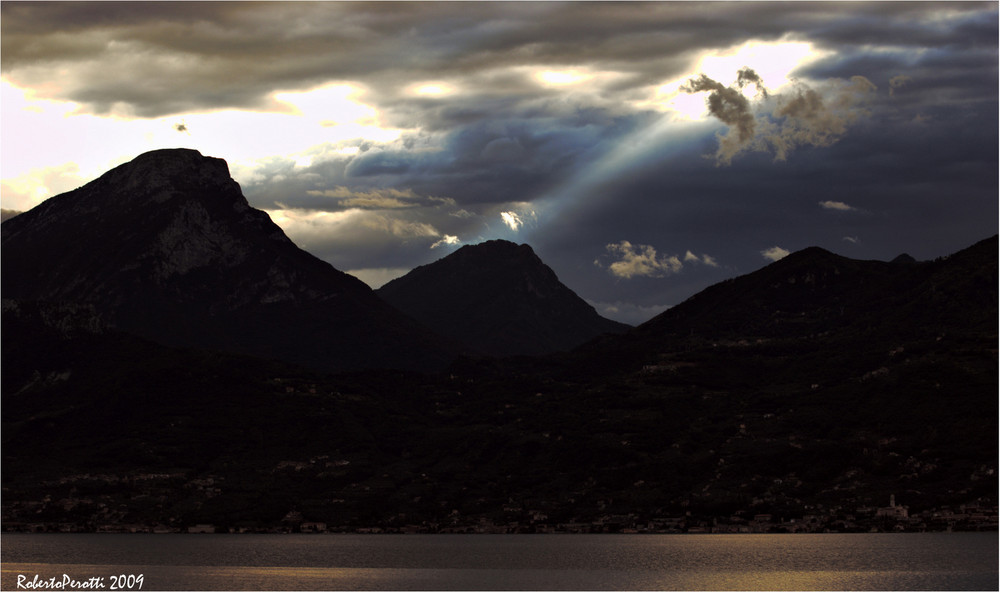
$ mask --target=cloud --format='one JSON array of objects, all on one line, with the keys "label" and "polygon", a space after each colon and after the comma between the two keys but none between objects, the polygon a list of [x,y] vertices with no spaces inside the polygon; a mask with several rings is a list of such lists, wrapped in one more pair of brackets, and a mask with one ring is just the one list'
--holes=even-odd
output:
[{"label": "cloud", "polygon": [[[674,255],[660,255],[652,245],[633,245],[630,241],[622,241],[605,245],[605,251],[618,259],[607,266],[608,270],[616,277],[627,279],[635,277],[662,277],[680,272],[684,269],[685,263],[710,267],[718,267],[716,260],[708,254],[704,254],[700,257],[689,250],[685,252],[683,259]],[[605,267],[603,261],[599,258],[593,262],[598,267]]]},{"label": "cloud", "polygon": [[778,107],[773,113],[778,120],[761,139],[771,145],[777,160],[785,160],[792,149],[804,145],[824,147],[831,145],[847,133],[849,126],[869,113],[863,106],[876,90],[876,86],[863,76],[853,76],[848,80],[831,80],[826,82],[820,90],[810,88],[803,83],[797,84],[794,92],[777,98]]},{"label": "cloud", "polygon": [[369,212],[359,223],[364,227],[391,235],[398,238],[408,238],[427,237],[436,238],[442,234],[430,224],[423,222],[401,219],[385,215],[373,214]]},{"label": "cloud", "polygon": [[[474,117],[497,107],[489,99],[542,93],[551,96],[568,87],[578,96],[587,86],[596,90],[588,99],[623,105],[666,81],[685,76],[703,52],[736,46],[752,39],[776,39],[789,32],[839,49],[838,44],[853,48],[877,39],[888,45],[956,45],[956,41],[928,23],[954,28],[991,11],[986,7],[959,5],[944,14],[933,5],[918,9],[902,4],[824,6],[819,12],[811,3],[733,3],[721,11],[703,3],[389,3],[318,2],[300,3],[145,3],[140,11],[135,4],[115,3],[9,3],[3,7],[4,74],[16,84],[44,89],[45,97],[76,102],[83,113],[115,113],[148,118],[231,109],[284,112],[289,108],[274,94],[307,90],[329,81],[361,81],[372,100],[386,108],[385,116],[425,127],[432,118]],[[990,34],[987,25],[959,40],[962,48]],[[553,77],[579,84],[545,85]],[[493,154],[505,158],[513,144]]]},{"label": "cloud", "polygon": [[441,239],[437,241],[430,245],[430,248],[433,249],[443,245],[455,245],[461,242],[457,236],[449,235],[444,235]]},{"label": "cloud", "polygon": [[689,250],[685,252],[684,262],[699,264],[703,264],[712,267],[718,267],[718,264],[713,257],[707,254],[703,254],[700,258]]},{"label": "cloud", "polygon": [[[272,219],[297,245],[343,270],[350,270],[412,268],[429,262],[426,257],[430,250],[461,243],[458,235],[443,232],[434,225],[433,221],[407,217],[414,210],[368,210],[357,208],[334,212],[300,209],[267,209]],[[384,265],[370,265],[374,261]]]},{"label": "cloud", "polygon": [[[501,211],[499,214],[503,223],[511,230],[515,232],[519,231],[525,224],[529,220],[536,220],[537,216],[536,211],[525,208],[520,212],[511,210],[509,211]],[[522,208],[525,204],[521,203]]]},{"label": "cloud", "polygon": [[508,226],[512,230],[516,232],[523,223],[520,217],[514,212],[507,211],[499,213],[504,224]]},{"label": "cloud", "polygon": [[[753,151],[772,152],[778,161],[786,160],[790,151],[802,145],[830,146],[845,134],[849,125],[867,113],[861,106],[876,87],[864,76],[854,76],[849,80],[829,80],[817,90],[800,81],[796,82],[791,90],[784,93],[771,93],[763,85],[762,79],[753,70],[744,67],[739,70],[736,83],[728,87],[703,74],[690,80],[681,87],[684,92],[691,93],[708,92],[707,103],[710,113],[729,128],[727,134],[718,134],[719,146],[715,156],[717,164],[728,165],[738,153],[749,150]],[[750,83],[757,88],[756,100],[753,104],[743,91]]]},{"label": "cloud", "polygon": [[893,77],[889,81],[889,95],[894,97],[895,90],[901,88],[913,80],[911,77],[906,75],[898,75]]},{"label": "cloud", "polygon": [[313,196],[331,198],[337,202],[339,208],[348,209],[354,208],[375,210],[386,209],[402,209],[423,206],[453,205],[454,201],[447,198],[427,197],[418,196],[412,189],[381,188],[369,189],[351,189],[345,186],[338,186],[332,189],[320,190],[308,190],[307,194]]},{"label": "cloud", "polygon": [[827,200],[819,202],[819,204],[822,208],[827,209],[841,211],[853,211],[857,209],[845,203],[840,201]]},{"label": "cloud", "polygon": [[518,140],[506,137],[502,137],[490,141],[481,151],[480,156],[483,160],[499,162],[504,161],[514,161],[524,154],[524,149],[520,144]]},{"label": "cloud", "polygon": [[35,169],[17,177],[5,179],[0,184],[3,205],[10,209],[22,211],[30,209],[49,197],[74,189],[84,184],[86,180],[80,176],[80,166],[74,163],[68,163],[58,166]]},{"label": "cloud", "polygon": [[[670,58],[687,45],[683,40],[648,35],[652,23],[680,25],[701,20],[703,9],[619,5],[613,9],[568,4],[420,3],[395,4],[327,3],[193,4],[160,5],[142,11],[117,3],[108,6],[94,5],[87,10],[71,5],[4,7],[4,69],[21,82],[55,80],[49,69],[61,70],[61,83],[49,86],[49,91],[91,113],[127,113],[146,118],[184,112],[237,108],[279,111],[285,107],[273,95],[275,89],[302,90],[324,80],[365,80],[369,91],[386,99],[420,98],[427,106],[440,105],[455,94],[509,95],[541,86],[526,65],[552,70],[563,64],[595,59],[631,74],[616,82],[624,87],[646,84],[651,70],[682,67],[682,61]],[[717,30],[729,39],[740,35],[718,25]],[[118,65],[113,71],[101,67],[110,60]],[[413,89],[436,90],[413,97]],[[475,73],[473,84],[461,84]],[[601,42],[614,37],[613,45]]]},{"label": "cloud", "polygon": [[500,212],[500,219],[515,232],[520,228],[523,223],[520,216],[518,216],[516,212]]},{"label": "cloud", "polygon": [[763,257],[771,261],[777,261],[785,257],[791,253],[787,250],[778,246],[774,246],[760,252]]},{"label": "cloud", "polygon": [[736,143],[742,144],[750,141],[754,137],[755,119],[749,99],[744,95],[743,90],[752,83],[757,89],[757,94],[766,99],[767,92],[759,75],[750,68],[744,67],[738,70],[736,83],[732,87],[727,87],[703,74],[681,86],[681,90],[690,94],[707,91],[709,94],[706,102],[710,113],[724,123],[735,129],[737,133]]},{"label": "cloud", "polygon": [[654,247],[647,245],[633,245],[628,241],[622,241],[606,245],[606,251],[621,258],[607,267],[614,276],[627,279],[635,277],[661,277],[678,272],[684,267],[681,261],[677,256],[658,255]]}]

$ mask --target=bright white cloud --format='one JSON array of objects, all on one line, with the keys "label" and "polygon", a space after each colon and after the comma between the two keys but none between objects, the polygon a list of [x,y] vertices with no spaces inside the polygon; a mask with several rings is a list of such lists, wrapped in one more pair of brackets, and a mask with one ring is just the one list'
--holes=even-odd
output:
[{"label": "bright white cloud", "polygon": [[508,226],[513,231],[517,232],[523,224],[521,217],[515,212],[509,211],[505,211],[500,213],[501,218],[504,224]]},{"label": "bright white cloud", "polygon": [[458,92],[458,87],[454,84],[442,82],[425,82],[421,83],[416,83],[409,86],[405,89],[406,94],[413,96],[426,97],[433,97],[433,98],[450,96]]},{"label": "bright white cloud", "polygon": [[298,209],[285,208],[266,210],[273,222],[283,228],[288,225],[305,226],[317,226],[328,227],[332,225],[355,224],[365,214],[363,210],[357,209],[352,209],[340,212],[313,211]]},{"label": "bright white cloud", "polygon": [[536,72],[534,76],[541,84],[547,86],[562,86],[582,83],[588,81],[593,78],[593,74],[576,69],[571,70],[548,70]]},{"label": "bright white cloud", "polygon": [[88,179],[81,176],[79,166],[75,163],[67,163],[62,165],[48,168],[34,169],[19,176],[5,179],[0,184],[0,204],[3,208],[18,211],[25,211],[32,208],[48,197],[74,189],[84,184]]},{"label": "bright white cloud", "polygon": [[316,121],[328,126],[349,123],[356,123],[364,125],[377,125],[377,112],[375,108],[360,101],[362,89],[356,85],[341,83],[332,83],[306,91],[286,92],[278,92],[273,95],[276,100],[287,107],[288,113]]},{"label": "bright white cloud", "polygon": [[774,246],[760,252],[767,259],[773,261],[777,261],[785,257],[791,253],[787,250],[778,246]]},{"label": "bright white cloud", "polygon": [[[673,112],[682,119],[695,120],[708,119],[710,115],[703,96],[690,94],[682,89],[688,80],[702,74],[719,81],[733,81],[741,68],[748,67],[757,73],[770,90],[778,90],[792,82],[792,72],[827,56],[831,53],[819,50],[810,42],[782,40],[772,42],[750,40],[739,46],[707,52],[699,58],[691,71],[683,76],[663,84],[656,89],[655,105],[660,109]],[[754,95],[759,88],[748,86],[742,89],[744,95]]]},{"label": "bright white cloud", "polygon": [[832,201],[828,200],[826,201],[819,202],[819,205],[825,209],[828,209],[842,211],[852,211],[857,209],[843,202],[837,201]]},{"label": "bright white cloud", "polygon": [[[537,224],[538,220],[538,214],[534,208],[535,204],[527,202],[508,202],[500,206],[501,209],[491,209],[483,214],[488,217],[495,215],[499,215],[503,224],[513,232],[517,232],[523,228]],[[458,214],[460,218],[462,214]]]},{"label": "bright white cloud", "polygon": [[430,248],[433,249],[443,245],[455,245],[461,243],[457,236],[451,235],[444,235],[441,239],[432,244],[431,244]]},{"label": "bright white cloud", "polygon": [[773,90],[790,83],[791,73],[796,69],[830,55],[833,52],[817,50],[811,42],[785,40],[774,42],[748,41],[739,46],[711,52],[701,58],[696,68],[696,73],[703,73],[716,80],[734,80],[736,73],[740,68],[748,67],[755,71]]}]

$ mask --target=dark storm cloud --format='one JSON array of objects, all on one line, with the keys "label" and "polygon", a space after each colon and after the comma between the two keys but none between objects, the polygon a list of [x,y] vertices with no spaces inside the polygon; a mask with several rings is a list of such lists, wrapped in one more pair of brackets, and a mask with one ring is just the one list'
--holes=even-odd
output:
[{"label": "dark storm cloud", "polygon": [[[124,107],[143,117],[231,107],[279,110],[269,95],[276,89],[303,90],[329,80],[360,80],[370,87],[380,101],[389,99],[411,80],[483,73],[516,65],[586,66],[613,68],[631,75],[620,80],[619,93],[684,74],[694,51],[735,45],[749,39],[773,40],[801,29],[837,44],[858,28],[884,33],[889,24],[903,41],[915,31],[942,43],[947,38],[922,19],[929,10],[900,2],[900,6],[804,3],[386,3],[318,2],[288,3],[112,2],[26,3],[3,3],[3,70],[10,79],[21,82],[50,80],[56,97],[76,101],[98,114]],[[72,64],[76,70],[54,77],[53,65]],[[99,67],[110,59],[118,63],[115,68]]]},{"label": "dark storm cloud", "polygon": [[[349,240],[341,229],[325,237],[311,236],[310,250],[345,270],[369,266],[376,257],[389,267],[413,267],[443,256],[438,252],[430,252],[429,247],[445,236],[461,237],[463,244],[497,237],[498,231],[511,240],[522,240],[502,222],[502,212],[512,212],[530,223],[533,219],[525,203],[547,193],[587,167],[608,148],[604,140],[633,132],[649,122],[647,116],[616,119],[578,114],[567,121],[551,118],[534,120],[529,114],[511,114],[507,120],[478,122],[438,138],[415,134],[388,145],[373,146],[355,155],[324,159],[305,168],[296,168],[290,160],[275,159],[242,184],[247,197],[255,206],[271,210],[292,207],[305,211],[337,213],[359,208],[362,200],[332,199],[348,190],[358,195],[389,195],[389,190],[406,194],[390,209],[389,199],[381,202],[388,215],[404,224],[429,230],[421,237],[409,237],[411,249],[390,249],[380,237],[350,235]],[[371,210],[378,210],[379,201],[369,199]]]},{"label": "dark storm cloud", "polygon": [[592,162],[609,148],[607,140],[631,133],[649,123],[648,115],[616,116],[603,112],[591,113],[582,109],[564,117],[540,117],[537,112],[510,113],[496,119],[473,122],[439,138],[408,136],[393,144],[380,146],[342,160],[344,169],[333,171],[327,164],[319,164],[319,175],[331,184],[390,185],[409,188],[423,193],[448,197],[464,205],[495,204],[530,200],[543,194]]},{"label": "dark storm cloud", "polygon": [[804,36],[817,42],[821,46],[836,50],[867,45],[872,46],[890,46],[907,49],[948,48],[959,51],[988,42],[990,38],[996,36],[995,16],[997,7],[995,2],[944,2],[934,3],[912,2],[869,2],[855,5],[852,9],[841,12],[836,5],[815,3],[811,6],[813,19],[796,19],[796,29]]}]

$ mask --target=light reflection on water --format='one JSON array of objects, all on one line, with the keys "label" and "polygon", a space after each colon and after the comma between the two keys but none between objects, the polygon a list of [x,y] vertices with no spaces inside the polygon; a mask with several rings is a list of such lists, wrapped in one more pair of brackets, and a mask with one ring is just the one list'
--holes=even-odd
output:
[{"label": "light reflection on water", "polygon": [[144,574],[144,590],[207,590],[426,589],[645,590],[943,590],[998,589],[998,540],[995,533],[971,534],[934,534],[837,535],[506,535],[429,535],[425,536],[305,535],[2,535],[2,590],[16,590],[16,575],[60,577],[64,572],[79,580],[119,573]]}]

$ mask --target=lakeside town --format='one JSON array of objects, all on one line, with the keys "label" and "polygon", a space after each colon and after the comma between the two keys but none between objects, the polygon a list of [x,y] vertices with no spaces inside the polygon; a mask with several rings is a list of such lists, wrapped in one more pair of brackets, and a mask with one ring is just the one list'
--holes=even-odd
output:
[{"label": "lakeside town", "polygon": [[[436,520],[415,520],[405,512],[390,515],[375,524],[331,523],[294,508],[289,510],[280,521],[273,523],[246,521],[229,524],[210,522],[190,522],[176,515],[160,520],[142,520],[135,507],[162,507],[169,504],[168,484],[183,478],[183,474],[140,474],[125,479],[114,475],[77,475],[52,484],[52,491],[64,490],[65,496],[47,494],[40,499],[4,502],[1,528],[5,532],[34,533],[55,532],[162,533],[301,533],[422,534],[439,533],[472,534],[555,533],[580,534],[614,533],[627,534],[739,534],[772,533],[998,531],[998,507],[994,499],[982,498],[958,504],[912,511],[891,493],[884,505],[867,504],[848,499],[836,505],[784,503],[780,512],[762,512],[752,507],[721,516],[692,510],[680,513],[659,509],[639,512],[617,513],[612,499],[598,499],[590,511],[578,507],[569,519],[565,510],[542,503],[538,509],[513,501],[493,500],[496,511],[464,514],[455,508]],[[184,481],[182,489],[206,500],[221,494],[221,479],[207,477]],[[119,491],[82,493],[95,483],[118,484]],[[330,499],[331,505],[344,504],[345,499]],[[10,489],[4,488],[5,497],[9,500]]]}]

